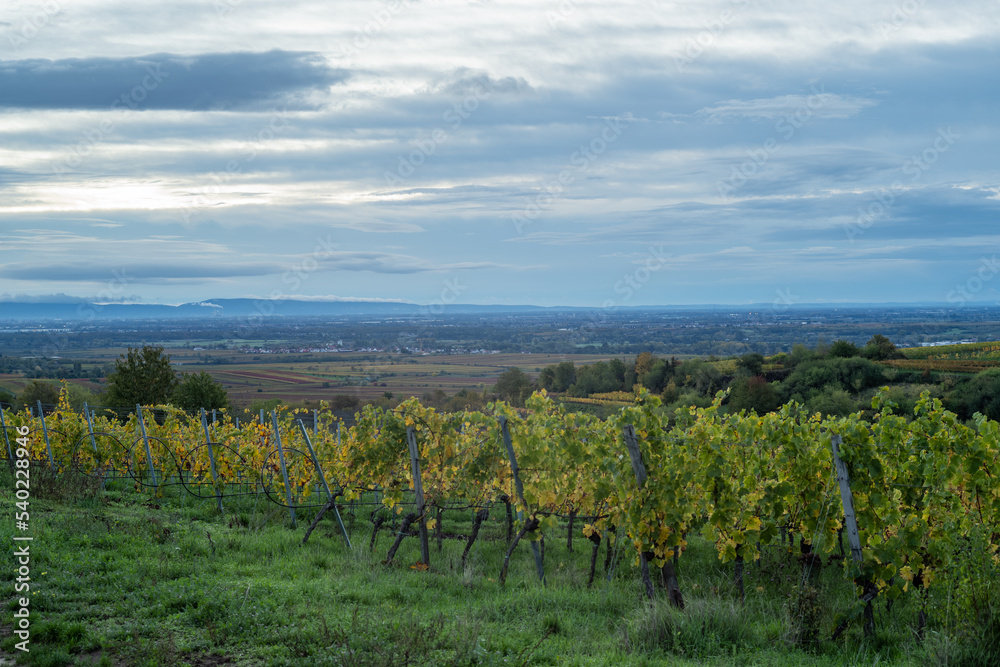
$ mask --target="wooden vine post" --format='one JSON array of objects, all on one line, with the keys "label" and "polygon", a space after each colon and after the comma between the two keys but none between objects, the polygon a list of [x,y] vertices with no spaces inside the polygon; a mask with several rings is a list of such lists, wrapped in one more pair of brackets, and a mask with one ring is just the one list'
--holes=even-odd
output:
[{"label": "wooden vine post", "polygon": [[[637,480],[639,489],[644,487],[647,480],[647,474],[633,425],[629,424],[623,426],[623,436]],[[684,609],[684,603],[677,579],[674,561],[668,559],[661,569],[661,576],[668,592],[670,603],[680,609]],[[648,598],[653,600],[654,594],[653,584],[649,574],[649,561],[654,555],[647,552],[640,553],[641,573]]]},{"label": "wooden vine post", "polygon": [[[839,457],[839,447],[842,443],[841,435],[833,434],[831,438],[832,453],[844,511],[846,530],[852,558],[859,566],[863,561],[863,557],[851,490],[849,473],[846,463]],[[874,617],[872,605],[872,601],[877,595],[877,587],[865,578],[857,582],[865,589],[861,599],[866,605],[865,610],[864,635],[869,636],[874,635]],[[835,630],[834,638],[838,637],[846,627],[846,622]]]},{"label": "wooden vine post", "polygon": [[[640,490],[644,487],[647,480],[647,474],[633,426],[629,424],[623,427],[623,438],[637,479],[637,483]],[[647,596],[651,601],[654,597],[654,590],[649,571],[649,555],[643,551],[640,555],[641,576]]]},{"label": "wooden vine post", "polygon": [[[518,499],[522,508],[526,507],[523,492],[523,486],[520,476],[512,441],[505,416],[499,416],[498,420],[500,424],[504,443],[509,459]],[[519,541],[526,533],[537,529],[539,522],[537,518],[533,518],[525,523],[519,533],[512,542],[505,555],[500,577],[501,586],[505,583],[510,558]],[[544,567],[539,546],[536,542],[531,542],[531,546],[539,579],[544,586]],[[517,513],[519,520],[523,520],[523,512],[520,508]]]},{"label": "wooden vine post", "polygon": [[410,426],[407,429],[407,437],[412,467],[414,491],[416,496],[418,528],[420,540],[421,562],[429,568],[429,545],[425,514],[425,507],[419,461],[419,454],[414,427]]}]

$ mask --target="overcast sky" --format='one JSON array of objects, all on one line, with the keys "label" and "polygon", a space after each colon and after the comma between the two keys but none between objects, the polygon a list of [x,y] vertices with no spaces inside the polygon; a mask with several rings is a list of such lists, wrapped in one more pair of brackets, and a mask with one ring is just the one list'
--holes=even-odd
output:
[{"label": "overcast sky", "polygon": [[3,2],[0,21],[0,300],[69,296],[174,303],[226,297],[380,298],[418,302],[615,306],[658,304],[933,301],[991,305],[1000,301],[1000,215],[1000,5],[995,2],[810,2],[737,0],[674,2],[551,1],[407,2],[204,0],[155,3],[89,0]]}]

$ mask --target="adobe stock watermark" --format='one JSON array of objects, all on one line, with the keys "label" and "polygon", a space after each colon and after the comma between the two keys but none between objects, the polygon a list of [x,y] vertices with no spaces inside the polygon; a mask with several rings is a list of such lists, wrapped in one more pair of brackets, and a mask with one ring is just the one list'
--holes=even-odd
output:
[{"label": "adobe stock watermark", "polygon": [[[14,535],[12,539],[15,543],[13,553],[15,565],[14,592],[25,596],[13,599],[15,603],[13,632],[21,641],[15,644],[15,648],[24,652],[29,652],[30,635],[31,552],[29,543],[34,539],[29,535]],[[16,498],[15,525],[18,531],[27,532],[30,528],[30,458],[28,434],[30,430],[28,426],[20,426],[15,429],[17,447],[15,453],[15,459],[12,463],[15,477],[13,494]]]},{"label": "adobe stock watermark", "polygon": [[559,0],[558,4],[555,10],[546,10],[546,19],[550,29],[555,29],[560,24],[568,19],[575,13],[577,8],[575,3],[571,0]]},{"label": "adobe stock watermark", "polygon": [[674,56],[674,61],[678,72],[683,72],[686,67],[694,62],[704,54],[707,49],[712,47],[738,15],[738,10],[750,4],[750,0],[732,0],[731,5],[736,9],[730,8],[723,9],[714,19],[703,23],[704,29],[693,37],[687,39],[682,53]]},{"label": "adobe stock watermark", "polygon": [[786,312],[795,304],[801,301],[799,296],[792,294],[791,288],[786,287],[783,291],[779,289],[775,289],[776,298],[772,301],[771,311],[776,314]]},{"label": "adobe stock watermark", "polygon": [[[290,289],[292,293],[297,292],[321,266],[321,262],[334,254],[336,246],[329,234],[324,238],[317,238],[312,252],[291,266],[288,271],[282,273],[281,282]],[[243,338],[257,330],[262,326],[265,320],[273,315],[275,311],[275,302],[287,297],[287,293],[281,289],[273,289],[267,298],[255,300],[253,305],[256,312],[241,318],[241,322],[236,325],[236,335]]]},{"label": "adobe stock watermark", "polygon": [[401,332],[397,339],[397,344],[401,347],[412,347],[407,341],[422,338],[430,329],[431,320],[444,314],[447,306],[455,304],[458,300],[468,289],[468,285],[462,285],[458,277],[444,279],[441,291],[438,296],[428,304],[420,306],[418,313],[422,322],[416,333]]},{"label": "adobe stock watermark", "polygon": [[574,334],[572,339],[578,341],[587,333],[592,333],[601,326],[606,324],[610,315],[614,313],[640,291],[652,279],[653,275],[662,270],[667,264],[672,255],[664,251],[664,244],[655,247],[650,245],[646,252],[646,256],[636,262],[637,268],[624,274],[621,279],[615,282],[612,288],[615,293],[621,295],[621,298],[608,298],[601,305],[599,311],[591,314],[589,321],[582,325]]},{"label": "adobe stock watermark", "polygon": [[244,0],[214,0],[213,4],[217,17],[221,19],[227,16],[230,12],[243,5]]},{"label": "adobe stock watermark", "polygon": [[62,3],[57,0],[46,0],[35,3],[35,8],[21,21],[20,25],[12,28],[8,31],[7,38],[11,48],[17,50],[24,46],[38,35],[44,28],[48,26],[63,9]]},{"label": "adobe stock watermark", "polygon": [[152,91],[156,90],[164,80],[170,76],[169,72],[162,71],[160,62],[145,65],[145,74],[139,83],[130,90],[123,93],[111,102],[110,109],[116,113],[116,117],[104,116],[94,128],[87,129],[82,132],[83,139],[70,149],[69,153],[53,164],[52,171],[57,174],[68,173],[81,165],[83,161],[95,148],[115,132],[117,122],[130,111],[137,110]]},{"label": "adobe stock watermark", "polygon": [[785,141],[791,140],[799,129],[806,125],[833,95],[826,93],[823,85],[811,84],[809,94],[802,105],[792,112],[786,114],[775,122],[774,129],[778,136],[768,137],[759,148],[746,150],[748,158],[738,165],[733,166],[729,178],[716,183],[717,190],[722,198],[729,198],[762,169],[781,146],[780,138]]},{"label": "adobe stock watermark", "polygon": [[100,302],[108,303],[120,298],[126,287],[134,281],[126,272],[126,268],[111,270],[111,276],[104,288],[97,293],[94,303],[84,303],[79,305],[76,311],[77,315],[88,321],[94,320],[105,306]]},{"label": "adobe stock watermark", "polygon": [[630,115],[625,116],[605,119],[605,126],[600,133],[586,144],[582,145],[569,156],[568,163],[555,177],[548,179],[541,191],[526,200],[523,209],[509,214],[517,234],[523,234],[525,227],[534,223],[544,211],[549,210],[566,189],[590,169],[592,165],[622,134],[630,122],[634,122]]},{"label": "adobe stock watermark", "polygon": [[980,265],[974,273],[963,283],[957,284],[946,296],[946,302],[963,306],[983,290],[986,284],[993,280],[1000,271],[1000,265],[995,255],[988,259],[984,257],[980,261]]},{"label": "adobe stock watermark", "polygon": [[370,47],[378,37],[390,27],[396,17],[412,5],[412,0],[389,0],[372,12],[368,20],[360,26],[354,28],[354,34],[350,44],[340,44],[340,52],[342,56],[347,57],[355,56]]},{"label": "adobe stock watermark", "polygon": [[457,278],[444,280],[442,289],[439,296],[429,304],[425,306],[421,306],[419,310],[420,315],[427,317],[440,315],[444,313],[446,306],[454,304],[461,295],[468,289],[468,285],[462,285]]},{"label": "adobe stock watermark", "polygon": [[480,104],[490,98],[495,90],[488,77],[484,77],[485,83],[479,83],[460,101],[455,103],[442,114],[442,119],[446,124],[447,129],[440,127],[433,129],[427,138],[413,140],[414,149],[407,154],[399,154],[397,167],[394,172],[386,170],[384,174],[387,186],[396,187],[412,176],[436,151],[439,146],[449,139],[449,130],[453,132],[459,129],[465,121],[479,108]]},{"label": "adobe stock watermark", "polygon": [[883,39],[887,38],[904,27],[921,8],[923,4],[922,0],[905,0],[901,3],[894,5],[890,14],[885,18],[879,21],[878,28]]},{"label": "adobe stock watermark", "polygon": [[[867,206],[859,207],[855,222],[845,224],[845,235],[852,244],[856,237],[863,235],[877,220],[885,216],[901,194],[906,191],[907,186],[902,180],[895,180],[888,188],[879,190],[875,195],[875,200],[870,202]],[[945,129],[938,128],[937,135],[930,146],[917,155],[912,156],[903,163],[901,170],[904,175],[908,176],[911,183],[918,181],[940,158],[943,154],[948,152],[961,136],[949,126]]]},{"label": "adobe stock watermark", "polygon": [[205,186],[195,193],[191,203],[181,208],[179,214],[185,223],[189,223],[194,212],[199,209],[214,206],[222,202],[221,196],[224,188],[229,186],[236,175],[241,173],[256,158],[259,148],[265,143],[272,140],[281,132],[290,126],[286,108],[279,110],[272,111],[271,116],[267,123],[247,139],[245,149],[240,152],[239,157],[229,160],[223,170],[208,174],[208,178],[214,183]]},{"label": "adobe stock watermark", "polygon": [[[88,322],[93,321],[108,303],[120,300],[125,289],[133,280],[126,273],[125,268],[111,270],[111,277],[103,288],[94,297],[92,302],[80,303],[76,309],[77,316]],[[64,330],[50,330],[45,333],[44,341],[41,346],[32,350],[31,355],[46,358],[53,358],[57,356],[70,345],[69,337]]]}]

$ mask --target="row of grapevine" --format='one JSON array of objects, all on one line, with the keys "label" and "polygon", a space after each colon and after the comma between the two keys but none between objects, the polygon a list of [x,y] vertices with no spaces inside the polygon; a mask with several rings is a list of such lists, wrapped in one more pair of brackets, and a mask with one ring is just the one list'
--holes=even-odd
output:
[{"label": "row of grapevine", "polygon": [[82,416],[72,411],[63,395],[57,410],[42,421],[26,412],[4,414],[6,428],[30,427],[29,454],[42,465],[73,466],[91,475],[126,471],[140,484],[182,483],[194,494],[209,498],[263,491],[278,504],[319,507],[327,500],[312,497],[322,480],[347,502],[377,490],[384,508],[400,513],[414,480],[407,438],[416,437],[425,513],[406,517],[433,529],[442,508],[479,509],[501,500],[521,515],[520,534],[534,541],[560,529],[559,517],[580,518],[579,533],[597,544],[622,538],[634,549],[636,564],[663,568],[674,604],[684,605],[673,566],[682,556],[693,530],[715,545],[721,562],[734,564],[735,579],[742,592],[742,568],[767,545],[798,540],[807,564],[814,549],[830,553],[838,546],[844,519],[831,450],[833,436],[843,439],[838,451],[850,475],[862,558],[845,569],[865,601],[877,594],[893,599],[914,589],[925,592],[951,564],[969,534],[983,534],[995,560],[1000,538],[1000,424],[981,417],[971,429],[925,395],[912,415],[902,416],[876,396],[874,418],[823,418],[791,403],[770,414],[722,414],[720,395],[710,407],[664,412],[657,397],[640,390],[633,403],[606,420],[568,410],[542,392],[530,397],[525,411],[495,402],[482,411],[442,414],[411,399],[388,412],[365,406],[350,429],[328,421],[310,437],[289,413],[277,413],[239,427],[226,416],[216,425],[167,407],[153,420],[139,411],[125,418]]}]

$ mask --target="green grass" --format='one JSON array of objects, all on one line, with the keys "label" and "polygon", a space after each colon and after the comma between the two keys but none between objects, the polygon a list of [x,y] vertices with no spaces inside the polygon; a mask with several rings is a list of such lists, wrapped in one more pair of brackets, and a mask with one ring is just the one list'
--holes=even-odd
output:
[{"label": "green grass", "polygon": [[[430,572],[411,568],[419,559],[419,540],[406,537],[393,565],[381,562],[394,535],[383,528],[374,554],[369,552],[369,507],[345,516],[355,548],[349,553],[332,521],[324,520],[304,546],[301,539],[313,513],[300,510],[298,529],[289,528],[288,512],[254,496],[226,499],[226,514],[219,515],[213,502],[190,498],[169,487],[159,499],[112,483],[104,492],[97,484],[50,482],[32,491],[31,653],[15,652],[21,665],[705,665],[896,665],[943,664],[959,650],[944,629],[932,626],[930,650],[913,638],[916,602],[901,601],[889,612],[880,607],[878,637],[866,641],[854,627],[837,644],[828,640],[835,614],[851,605],[853,588],[836,565],[823,567],[802,590],[800,565],[782,548],[770,548],[760,562],[746,567],[746,601],[740,604],[731,581],[731,567],[719,564],[713,547],[693,535],[678,572],[687,605],[684,611],[645,601],[631,549],[612,549],[612,577],[604,577],[602,546],[594,588],[585,587],[592,545],[579,535],[573,553],[567,551],[565,533],[550,535],[545,544],[546,586],[539,585],[527,544],[515,551],[506,588],[496,582],[505,548],[502,506],[493,512],[463,569],[460,555],[471,527],[471,511],[445,513],[443,550],[432,541]],[[14,609],[12,519],[0,526],[5,555],[0,573],[8,611]],[[9,472],[0,471],[0,503],[7,518],[14,512]],[[0,647],[11,655],[16,638],[5,636]]]}]

